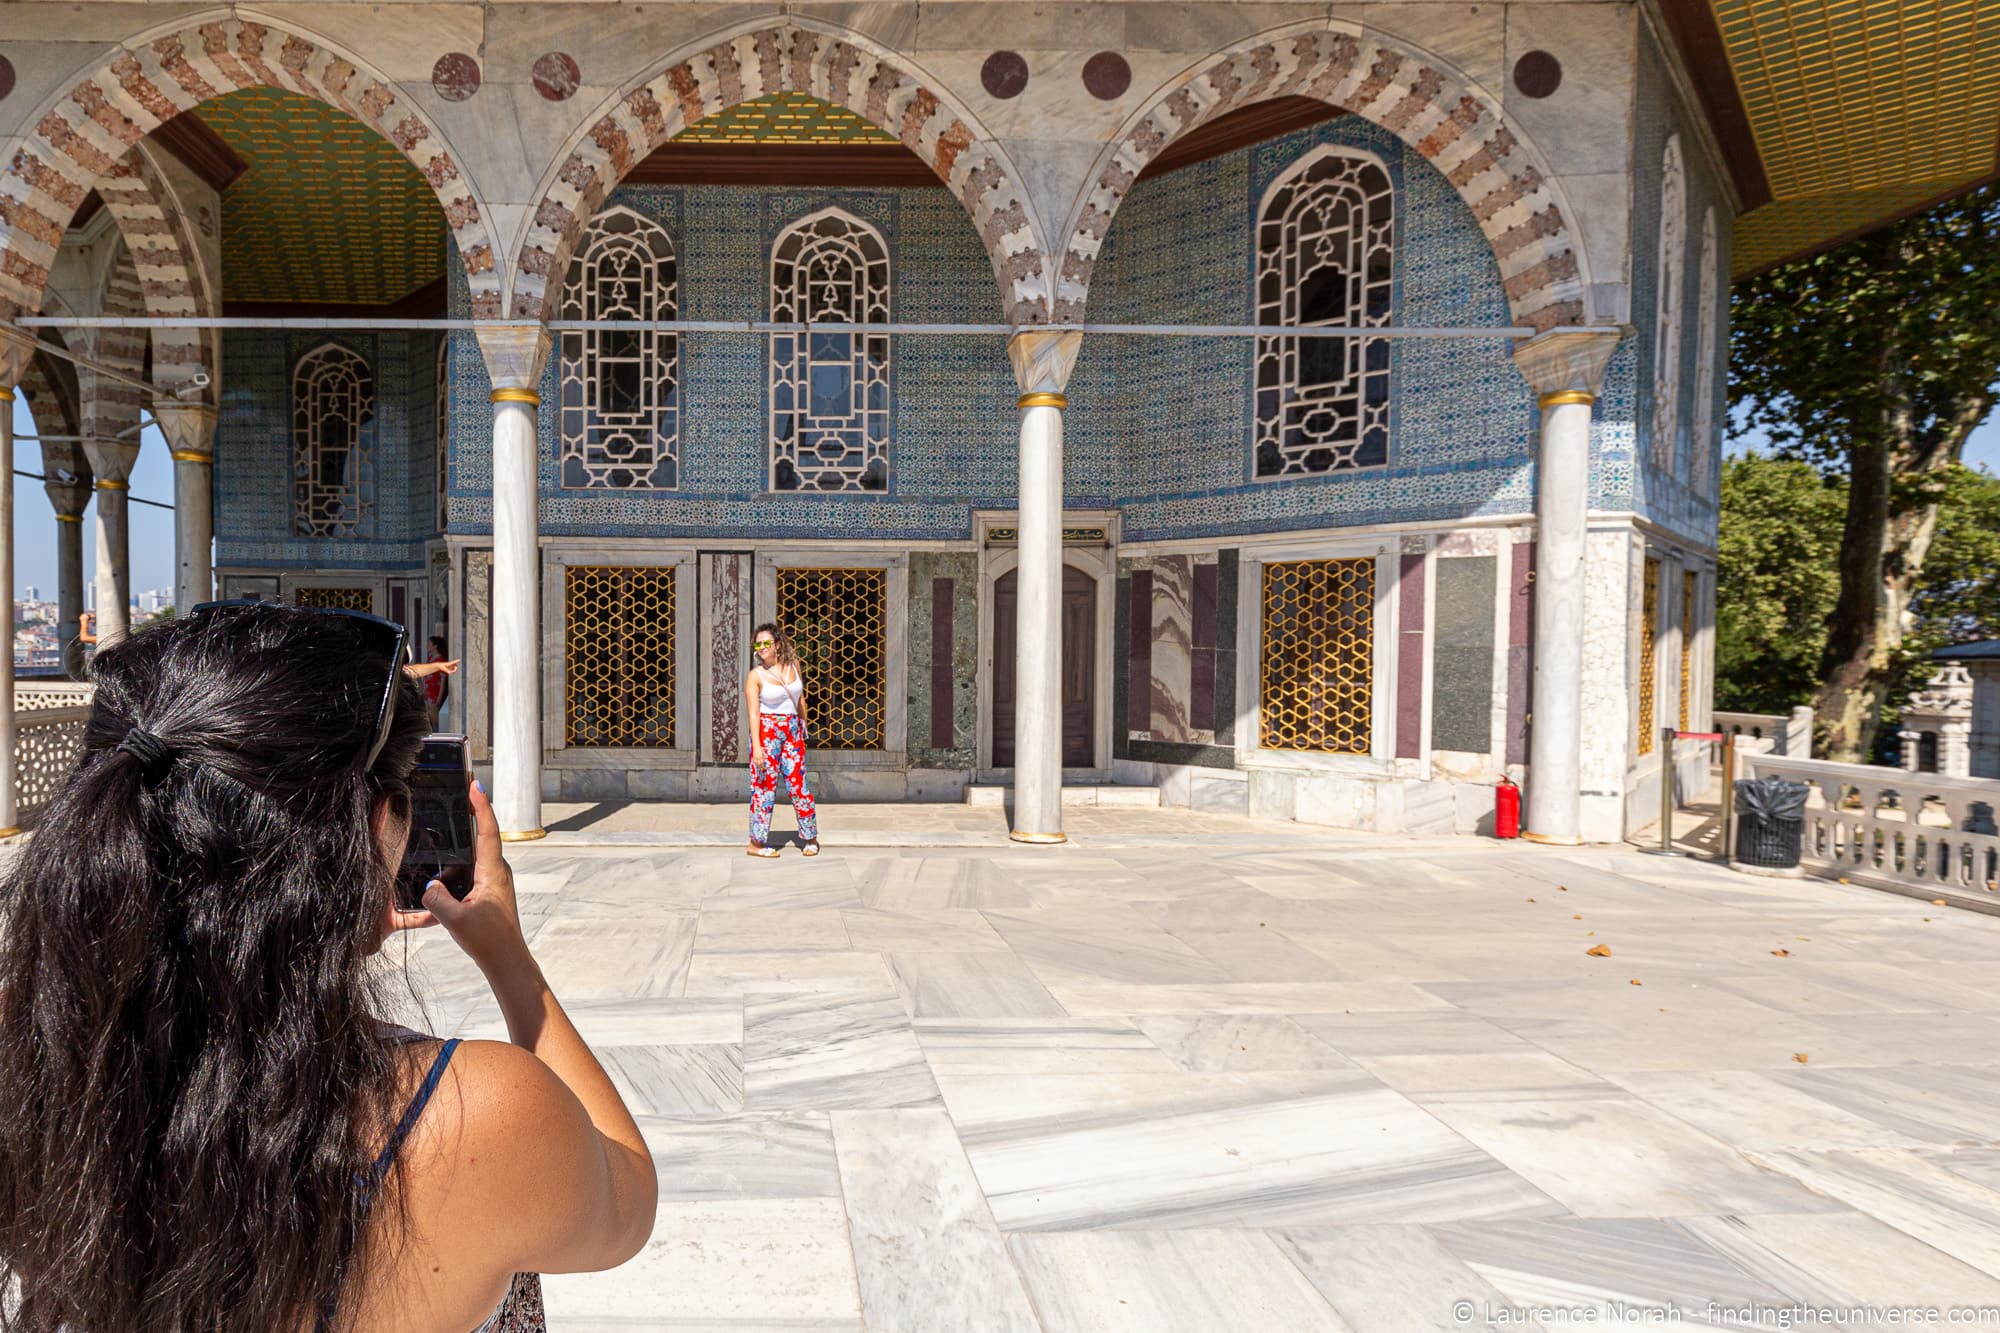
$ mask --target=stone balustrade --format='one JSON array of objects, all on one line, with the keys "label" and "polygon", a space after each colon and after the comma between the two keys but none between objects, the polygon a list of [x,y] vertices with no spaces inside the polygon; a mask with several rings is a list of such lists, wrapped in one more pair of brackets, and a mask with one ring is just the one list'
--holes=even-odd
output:
[{"label": "stone balustrade", "polygon": [[1814,873],[1925,896],[1962,898],[2000,911],[2000,831],[1994,822],[2000,806],[2000,781],[1952,777],[1754,752],[1746,757],[1744,777],[1774,776],[1809,785],[1801,864]]},{"label": "stone balustrade", "polygon": [[1788,714],[1768,714],[1716,711],[1712,714],[1715,730],[1735,736],[1735,746],[1739,754],[1764,753],[1809,758],[1815,714],[1810,706],[1797,706]]},{"label": "stone balustrade", "polygon": [[87,683],[55,679],[18,680],[15,689],[16,816],[23,827],[29,827],[75,765],[92,705],[93,687]]}]

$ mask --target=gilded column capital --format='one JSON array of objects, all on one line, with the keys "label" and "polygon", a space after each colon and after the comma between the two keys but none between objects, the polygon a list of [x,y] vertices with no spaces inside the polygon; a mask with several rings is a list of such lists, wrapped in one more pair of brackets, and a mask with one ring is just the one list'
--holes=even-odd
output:
[{"label": "gilded column capital", "polygon": [[1557,329],[1515,343],[1513,354],[1516,364],[1544,406],[1594,401],[1600,391],[1605,367],[1627,329],[1617,327]]},{"label": "gilded column capital", "polygon": [[[495,391],[536,391],[552,347],[552,335],[541,323],[481,324],[475,327],[474,333]],[[511,398],[495,401],[526,401]]]},{"label": "gilded column capital", "polygon": [[1061,396],[1080,353],[1082,330],[1053,328],[1034,328],[1019,330],[1009,338],[1008,355],[1022,396],[1047,395]]}]

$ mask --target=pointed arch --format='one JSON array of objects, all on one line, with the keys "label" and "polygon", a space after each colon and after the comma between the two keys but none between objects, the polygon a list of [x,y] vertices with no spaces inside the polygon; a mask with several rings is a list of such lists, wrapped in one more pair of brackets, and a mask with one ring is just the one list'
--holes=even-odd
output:
[{"label": "pointed arch", "polygon": [[1026,191],[999,144],[934,82],[910,72],[853,33],[834,34],[788,22],[752,29],[655,68],[617,92],[541,185],[513,269],[511,315],[522,320],[538,319],[558,304],[572,254],[589,220],[630,169],[687,126],[730,107],[778,92],[803,93],[847,109],[897,137],[932,169],[965,207],[993,266],[1007,319],[1018,324],[1046,323],[1050,314],[1041,229]]},{"label": "pointed arch", "polygon": [[387,138],[418,168],[436,195],[469,278],[475,317],[497,318],[503,310],[500,278],[477,191],[434,123],[390,79],[327,43],[263,17],[253,20],[222,10],[204,21],[191,19],[116,46],[91,72],[37,109],[0,177],[0,319],[39,310],[54,257],[71,219],[86,195],[143,137],[171,118],[232,90],[262,86],[301,93],[351,115]]},{"label": "pointed arch", "polygon": [[1442,172],[1471,210],[1495,254],[1514,321],[1538,330],[1583,323],[1588,313],[1581,244],[1548,171],[1512,127],[1496,102],[1443,62],[1358,29],[1309,31],[1274,39],[1265,38],[1232,52],[1161,91],[1106,150],[1094,182],[1080,200],[1060,258],[1053,309],[1056,323],[1082,322],[1094,264],[1119,207],[1142,171],[1179,137],[1227,112],[1286,95],[1311,97],[1368,119],[1400,138]]},{"label": "pointed arch", "polygon": [[308,537],[366,537],[372,535],[373,452],[376,440],[375,376],[365,357],[344,343],[330,340],[306,352],[294,365],[291,380],[292,451],[294,488],[293,533]]},{"label": "pointed arch", "polygon": [[[189,223],[173,189],[152,158],[147,144],[138,142],[95,183],[95,189],[132,254],[146,314],[158,317],[201,317],[221,314],[216,276],[207,271]],[[220,332],[191,329],[155,329],[152,334],[152,378],[168,394],[192,388],[198,373],[214,378]]]},{"label": "pointed arch", "polygon": [[[81,363],[77,367],[82,435],[99,439],[136,443],[144,396],[138,386],[103,375]],[[144,374],[148,337],[147,330],[113,327],[78,331],[85,354],[111,370],[136,379]],[[132,249],[120,238],[115,240],[116,252],[107,276],[99,313],[115,317],[142,317],[148,312]]]}]

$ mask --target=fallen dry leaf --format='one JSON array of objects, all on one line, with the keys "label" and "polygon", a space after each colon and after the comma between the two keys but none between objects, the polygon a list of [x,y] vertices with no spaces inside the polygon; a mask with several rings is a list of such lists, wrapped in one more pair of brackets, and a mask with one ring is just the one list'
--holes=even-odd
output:
[{"label": "fallen dry leaf", "polygon": [[1638,986],[1642,985],[1641,981],[1637,979],[1631,979],[1629,985]]},{"label": "fallen dry leaf", "polygon": [[1581,915],[1579,914],[1573,914],[1573,920],[1581,920]]},{"label": "fallen dry leaf", "polygon": [[1604,957],[1608,957],[1612,955],[1607,945],[1600,944],[1585,950],[1589,956]]},{"label": "fallen dry leaf", "polygon": [[1594,931],[1587,932],[1587,937],[1594,937],[1595,932]]},{"label": "fallen dry leaf", "polygon": [[1790,956],[1788,950],[1783,948],[1778,948],[1770,951],[1773,956],[1784,957]]},{"label": "fallen dry leaf", "polygon": [[1803,1052],[1793,1054],[1793,1060],[1798,1063],[1804,1064],[1809,1062],[1809,1057],[1807,1053]]},{"label": "fallen dry leaf", "polygon": [[1536,901],[1534,897],[1529,897],[1525,900],[1531,903]]},{"label": "fallen dry leaf", "polygon": [[1930,899],[1931,905],[1940,906],[1947,905],[1947,901],[1943,899]]}]

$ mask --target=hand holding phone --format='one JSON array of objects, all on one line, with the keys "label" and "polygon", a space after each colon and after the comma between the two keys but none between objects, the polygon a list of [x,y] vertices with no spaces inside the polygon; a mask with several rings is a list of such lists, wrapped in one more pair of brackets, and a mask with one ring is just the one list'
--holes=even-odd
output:
[{"label": "hand holding phone", "polygon": [[411,825],[396,890],[396,906],[405,911],[423,911],[425,887],[433,880],[441,881],[454,898],[462,899],[472,890],[477,834],[469,789],[471,778],[466,738],[462,735],[434,733],[424,738],[410,782],[412,794]]}]

